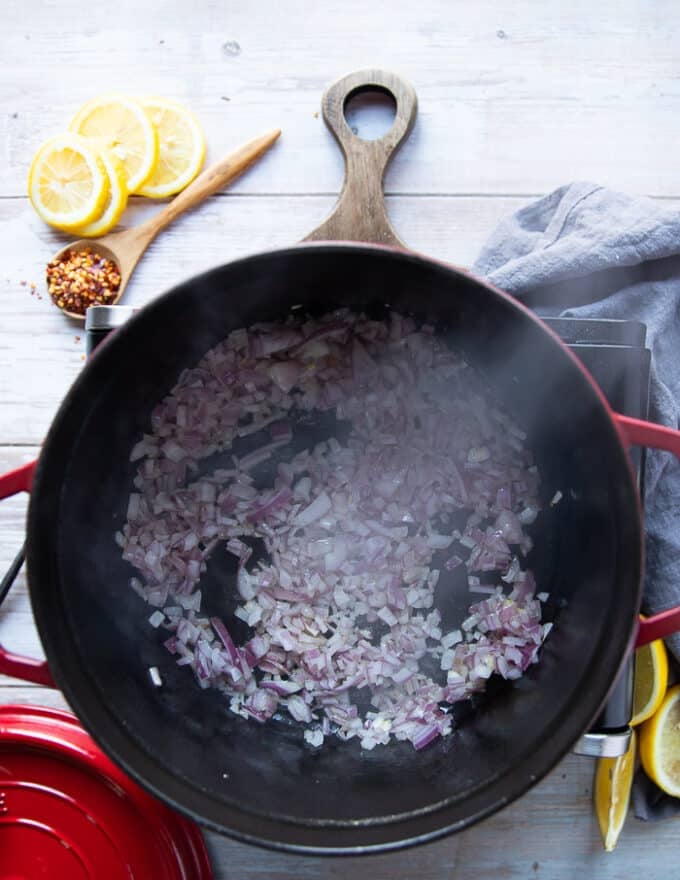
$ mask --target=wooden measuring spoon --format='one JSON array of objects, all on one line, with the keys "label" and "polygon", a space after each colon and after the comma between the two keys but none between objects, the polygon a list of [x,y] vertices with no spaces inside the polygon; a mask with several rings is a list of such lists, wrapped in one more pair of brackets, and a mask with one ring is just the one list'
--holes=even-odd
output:
[{"label": "wooden measuring spoon", "polygon": [[[242,173],[270,148],[280,135],[280,130],[275,129],[246,143],[227,156],[204,171],[162,210],[148,221],[135,227],[119,232],[106,235],[99,239],[80,239],[61,248],[51,259],[56,261],[69,251],[79,251],[90,248],[117,265],[121,278],[120,285],[115,298],[106,303],[113,306],[119,301],[142,254],[158,234],[184,212],[197,206],[209,196],[219,191]],[[86,315],[62,309],[65,314],[74,319],[84,321]]]}]

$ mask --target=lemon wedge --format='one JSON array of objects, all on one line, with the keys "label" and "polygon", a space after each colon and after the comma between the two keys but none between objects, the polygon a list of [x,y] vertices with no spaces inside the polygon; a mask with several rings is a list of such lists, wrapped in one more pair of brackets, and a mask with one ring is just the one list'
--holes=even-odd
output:
[{"label": "lemon wedge", "polygon": [[662,640],[657,640],[638,649],[635,654],[634,698],[632,726],[636,726],[647,720],[657,711],[663,700],[666,692],[668,681],[668,660],[666,650]]},{"label": "lemon wedge", "polygon": [[105,234],[115,227],[125,209],[128,199],[125,170],[122,165],[109,150],[104,149],[99,153],[106,169],[109,182],[109,193],[100,215],[89,223],[74,230],[74,232],[83,237],[97,237]]},{"label": "lemon wedge", "polygon": [[157,131],[159,140],[159,157],[154,170],[142,186],[138,187],[138,194],[152,198],[165,198],[181,191],[196,177],[204,162],[206,150],[205,138],[198,122],[192,113],[179,103],[161,98],[142,98],[140,102]]},{"label": "lemon wedge", "polygon": [[595,777],[594,794],[594,806],[605,849],[608,853],[613,850],[618,840],[627,815],[633,779],[635,761],[636,741],[635,731],[633,731],[629,747],[625,754],[616,758],[602,758],[598,760]]},{"label": "lemon wedge", "polygon": [[643,767],[648,776],[665,792],[674,797],[680,797],[680,685],[676,685],[667,692],[660,707],[653,716],[640,727],[640,755]]},{"label": "lemon wedge", "polygon": [[128,192],[133,194],[143,185],[155,169],[159,150],[156,130],[139,102],[129,97],[113,95],[96,98],[85,104],[74,117],[69,126],[70,130],[90,139],[99,147],[109,149],[124,167]]},{"label": "lemon wedge", "polygon": [[71,231],[90,222],[101,213],[109,194],[109,181],[105,165],[97,148],[87,140],[74,133],[67,133],[53,137],[38,149],[30,168],[28,182],[28,194],[33,207],[45,222],[64,231]]}]

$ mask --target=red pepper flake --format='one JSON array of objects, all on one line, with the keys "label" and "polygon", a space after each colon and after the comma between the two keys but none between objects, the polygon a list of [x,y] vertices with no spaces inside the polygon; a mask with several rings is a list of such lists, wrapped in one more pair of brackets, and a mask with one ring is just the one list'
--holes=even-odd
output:
[{"label": "red pepper flake", "polygon": [[63,310],[83,315],[89,306],[109,304],[115,299],[121,280],[119,269],[114,262],[93,251],[89,246],[80,251],[69,250],[47,264],[47,281],[48,291],[54,303]]}]

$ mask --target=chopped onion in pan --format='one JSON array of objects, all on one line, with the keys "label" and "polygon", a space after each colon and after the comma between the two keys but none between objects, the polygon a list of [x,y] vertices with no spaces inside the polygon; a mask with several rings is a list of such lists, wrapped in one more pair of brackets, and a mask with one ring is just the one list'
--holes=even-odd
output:
[{"label": "chopped onion in pan", "polygon": [[162,687],[163,683],[158,667],[149,667],[149,676],[153,685],[156,687]]},{"label": "chopped onion in pan", "polygon": [[[403,739],[419,750],[452,731],[451,705],[483,690],[493,674],[513,681],[538,659],[539,649],[551,625],[541,622],[541,594],[523,562],[533,543],[525,530],[540,514],[538,471],[524,445],[526,436],[494,400],[481,378],[429,328],[397,314],[379,322],[344,310],[315,319],[293,318],[282,324],[263,324],[234,332],[182,375],[170,394],[154,409],[149,430],[130,452],[138,467],[123,529],[115,539],[138,574],[129,586],[154,609],[148,621],[163,634],[170,661],[190,668],[199,687],[221,690],[232,712],[260,724],[283,712],[304,728],[304,741],[318,749],[327,736],[358,740],[365,750]],[[211,553],[220,544],[235,558],[238,605],[234,616],[251,628],[245,642],[237,644],[222,616],[201,616],[201,583]],[[298,422],[317,412],[333,414],[350,429],[299,452],[292,451]],[[471,593],[468,614],[458,629],[447,629],[436,606],[446,589]],[[209,473],[201,462],[220,452],[228,462]],[[246,455],[231,450],[237,438],[253,439]],[[253,561],[253,538],[263,542],[266,553]]]}]

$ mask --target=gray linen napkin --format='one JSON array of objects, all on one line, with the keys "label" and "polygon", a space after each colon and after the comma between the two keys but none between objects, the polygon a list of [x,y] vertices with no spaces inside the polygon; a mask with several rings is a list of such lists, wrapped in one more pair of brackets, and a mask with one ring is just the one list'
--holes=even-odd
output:
[{"label": "gray linen napkin", "polygon": [[[647,343],[652,352],[650,419],[677,429],[680,415],[680,211],[643,197],[631,197],[588,183],[572,183],[527,206],[499,224],[475,262],[474,271],[520,299],[544,316],[627,319],[644,322],[648,328]],[[645,610],[651,613],[680,603],[680,463],[670,453],[651,451],[647,454],[645,507],[646,549]],[[680,634],[667,640],[672,653],[680,660]]]},{"label": "gray linen napkin", "polygon": [[[640,320],[647,325],[647,344],[652,352],[650,420],[678,429],[680,412],[680,212],[660,201],[626,195],[589,183],[579,182],[564,186],[502,221],[486,243],[473,270],[545,316]],[[646,460],[645,495],[646,560],[644,610],[651,613],[680,603],[680,463],[669,453],[649,450]],[[679,811],[680,801],[666,796],[640,772],[636,777],[634,796],[635,814],[641,819],[656,820]],[[680,660],[680,634],[666,641],[676,660]]]}]

